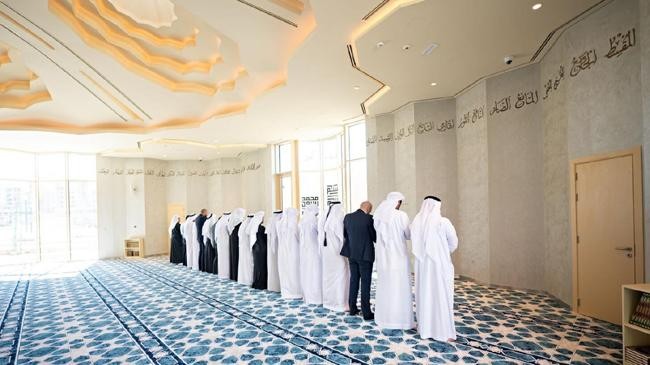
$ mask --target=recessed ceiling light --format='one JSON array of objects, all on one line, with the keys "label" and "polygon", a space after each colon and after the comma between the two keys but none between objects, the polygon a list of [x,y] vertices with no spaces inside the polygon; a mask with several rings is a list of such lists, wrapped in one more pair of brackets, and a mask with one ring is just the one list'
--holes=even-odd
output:
[{"label": "recessed ceiling light", "polygon": [[352,89],[356,90],[360,90],[360,86],[356,85],[352,87],[354,88]]},{"label": "recessed ceiling light", "polygon": [[541,3],[537,3],[533,5],[532,8],[533,10],[537,10],[541,8],[542,6],[542,4]]},{"label": "recessed ceiling light", "polygon": [[383,47],[386,44],[382,41],[380,41],[376,43],[376,47],[379,48]]},{"label": "recessed ceiling light", "polygon": [[438,84],[436,82],[432,82],[431,81],[430,86],[435,86]]},{"label": "recessed ceiling light", "polygon": [[403,45],[402,49],[405,50],[405,51],[410,49],[411,47],[412,46],[408,44],[404,44],[406,45]]}]

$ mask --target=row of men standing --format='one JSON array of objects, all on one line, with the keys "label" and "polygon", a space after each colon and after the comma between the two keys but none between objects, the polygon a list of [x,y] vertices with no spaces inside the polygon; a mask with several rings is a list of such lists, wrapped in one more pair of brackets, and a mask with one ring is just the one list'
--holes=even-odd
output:
[{"label": "row of men standing", "polygon": [[[411,225],[407,214],[399,210],[404,197],[401,193],[390,193],[379,206],[374,217],[370,213],[373,205],[365,201],[358,210],[346,216],[340,203],[331,203],[326,212],[321,213],[316,206],[307,207],[300,222],[295,208],[273,212],[266,229],[262,224],[264,212],[246,217],[244,209],[238,209],[217,219],[203,211],[198,215],[188,217],[182,226],[176,216],[172,221],[172,251],[170,260],[175,263],[184,263],[190,268],[218,274],[222,278],[234,280],[255,288],[281,292],[282,297],[288,299],[302,299],[309,304],[321,305],[330,310],[357,314],[357,296],[361,288],[361,311],[366,320],[374,319],[380,328],[401,329],[415,328],[412,298],[410,260],[406,240],[412,240],[412,250],[415,257],[417,326],[422,337],[444,341],[456,338],[453,320],[453,289],[454,271],[450,255],[456,248],[458,242],[454,228],[449,220],[441,216],[439,199],[432,196],[425,198],[422,208]],[[369,301],[373,262],[377,263],[376,313],[372,314]],[[185,243],[183,256],[183,238]]]}]

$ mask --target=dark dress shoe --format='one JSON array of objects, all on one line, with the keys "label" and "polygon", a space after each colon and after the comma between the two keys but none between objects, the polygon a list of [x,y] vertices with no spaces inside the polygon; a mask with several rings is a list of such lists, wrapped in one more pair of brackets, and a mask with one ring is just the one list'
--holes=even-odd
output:
[{"label": "dark dress shoe", "polygon": [[350,316],[354,316],[358,314],[359,314],[360,311],[357,309],[352,309],[354,310],[350,310],[349,313]]},{"label": "dark dress shoe", "polygon": [[374,320],[375,316],[374,317],[374,313],[370,313],[369,315],[365,315],[363,316],[364,320],[365,320],[369,321]]}]

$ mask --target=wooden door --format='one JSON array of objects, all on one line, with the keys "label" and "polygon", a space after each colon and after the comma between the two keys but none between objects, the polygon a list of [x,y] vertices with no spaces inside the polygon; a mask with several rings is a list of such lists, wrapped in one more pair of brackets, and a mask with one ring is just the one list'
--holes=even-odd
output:
[{"label": "wooden door", "polygon": [[576,305],[579,313],[614,323],[621,323],[621,285],[643,281],[643,246],[642,229],[638,229],[643,224],[641,206],[640,183],[640,154],[626,152],[578,162],[574,164],[575,214],[575,243],[577,279],[577,296]]}]

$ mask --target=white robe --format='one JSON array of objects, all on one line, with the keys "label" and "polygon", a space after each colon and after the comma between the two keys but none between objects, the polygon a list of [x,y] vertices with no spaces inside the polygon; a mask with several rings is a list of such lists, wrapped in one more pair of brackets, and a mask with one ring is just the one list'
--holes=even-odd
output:
[{"label": "white robe", "polygon": [[289,208],[283,213],[283,217],[280,222],[280,226],[278,238],[278,264],[280,284],[282,297],[288,299],[297,299],[302,298],[302,293],[300,279],[300,249],[299,242],[298,213],[295,208]]},{"label": "white robe", "polygon": [[300,223],[300,273],[301,285],[305,303],[318,305],[322,304],[323,297],[322,288],[322,267],[321,254],[318,239],[318,206],[309,206],[306,210]]},{"label": "white robe", "polygon": [[218,277],[226,279],[230,278],[229,267],[230,267],[229,260],[230,260],[229,255],[230,251],[229,246],[229,242],[228,223],[230,218],[230,214],[226,215],[223,215],[215,227],[215,232],[217,244],[217,253],[218,257],[217,261],[218,267]]},{"label": "white robe", "polygon": [[253,281],[253,258],[250,241],[250,235],[248,231],[248,227],[251,222],[252,217],[247,217],[242,224],[238,232],[239,242],[238,281],[239,283],[250,286]]},{"label": "white robe", "polygon": [[440,216],[440,203],[432,199],[426,199],[419,214],[414,220],[411,228],[412,234],[413,252],[416,257],[415,264],[415,291],[417,324],[420,337],[424,339],[431,338],[438,341],[456,340],[453,306],[454,298],[454,269],[450,254],[455,251],[458,245],[458,240],[455,229],[450,221]]},{"label": "white robe", "polygon": [[267,290],[271,291],[280,292],[280,285],[278,265],[278,232],[283,212],[274,212],[268,222],[267,231]]},{"label": "white robe", "polygon": [[[329,215],[324,212],[319,229],[319,245],[321,250],[322,260],[322,278],[323,306],[328,309],[335,311],[349,311],[349,296],[350,274],[349,263],[346,257],[340,255],[343,244],[344,237],[343,226],[344,213],[341,204],[335,204],[330,207]],[[327,243],[325,247],[325,239]]]},{"label": "white robe", "polygon": [[196,215],[187,219],[186,224],[185,230],[186,248],[186,253],[187,267],[193,270],[198,270],[199,256],[199,244],[197,234],[197,230],[195,221],[198,216]]},{"label": "white robe", "polygon": [[375,321],[380,328],[389,329],[410,329],[414,328],[410,264],[406,241],[410,239],[409,220],[407,214],[395,208],[399,200],[404,200],[403,195],[396,193],[391,193],[387,199],[378,208],[374,217],[377,234],[376,254],[377,272],[377,284],[375,306]]}]

